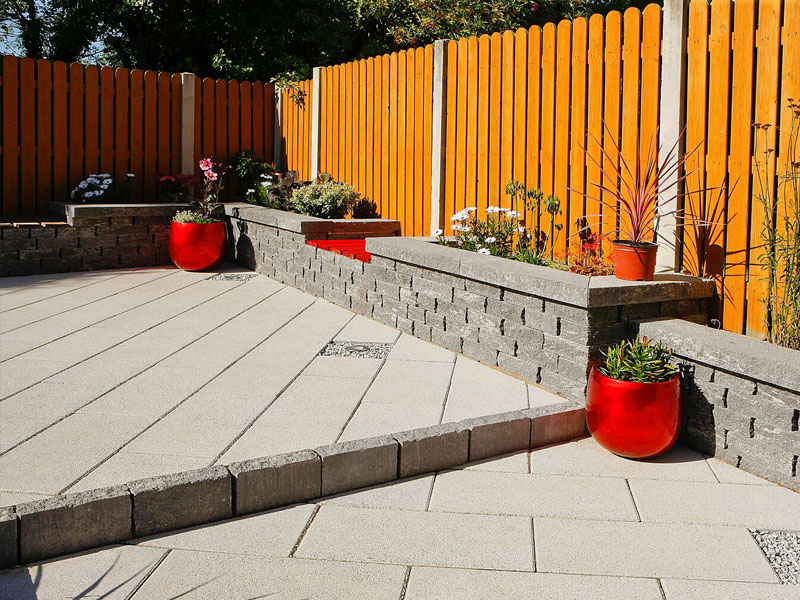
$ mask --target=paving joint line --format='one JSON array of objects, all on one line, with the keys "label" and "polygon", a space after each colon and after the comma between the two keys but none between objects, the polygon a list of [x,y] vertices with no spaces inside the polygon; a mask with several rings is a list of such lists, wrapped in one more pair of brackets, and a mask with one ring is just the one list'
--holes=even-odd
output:
[{"label": "paving joint line", "polygon": [[447,404],[449,398],[449,394],[451,389],[455,371],[456,366],[458,359],[458,355],[455,355],[452,365],[452,368],[449,376],[448,383],[445,393],[439,420],[438,424],[442,424],[446,410]]},{"label": "paving joint line", "polygon": [[[45,301],[76,291],[118,278],[125,275],[121,273],[116,275],[112,275],[104,279],[78,286],[51,296],[30,302],[2,311],[5,313],[34,304]],[[9,295],[27,289],[32,289],[32,285],[31,288],[21,288],[7,294],[2,294],[2,296]],[[36,284],[36,286],[44,284],[49,282],[40,282]]]},{"label": "paving joint line", "polygon": [[[138,284],[130,287],[107,295],[102,297],[66,310],[19,326],[1,333],[0,335],[4,335],[31,325],[39,323],[48,319],[60,317],[69,312],[92,305],[96,302],[99,302],[120,294],[128,292],[142,286],[165,279],[175,273],[170,273]],[[20,353],[14,356],[4,359],[0,362],[4,362],[47,344],[65,337],[70,333],[65,335]],[[115,277],[104,281],[109,281],[117,278]]]},{"label": "paving joint line", "polygon": [[173,550],[171,549],[166,549],[166,551],[152,566],[141,580],[136,584],[131,592],[126,596],[126,600],[131,600],[135,596],[145,583],[163,563]]},{"label": "paving joint line", "polygon": [[[315,360],[319,353],[318,351],[300,370],[275,396],[250,422],[212,461],[209,466],[213,466],[216,462],[220,460],[225,453],[250,430],[255,423],[264,415],[285,392],[306,370],[311,363]],[[265,342],[276,333],[291,323],[307,310],[318,303],[321,299],[317,298],[301,311],[274,332],[267,338],[251,349],[248,353],[252,351]],[[356,317],[355,313],[347,321],[332,337],[337,335]],[[244,355],[235,361],[238,362]]]},{"label": "paving joint line", "polygon": [[[232,362],[216,375],[204,382],[182,400],[169,409],[149,425],[110,454],[60,491],[57,495],[63,494],[68,490],[120,452],[125,447],[161,421],[195,395],[244,356],[275,333],[275,331],[253,348]],[[150,369],[155,367],[161,362],[180,352],[189,346],[210,334],[220,327],[259,305],[287,287],[282,285],[279,289],[223,322],[210,331],[197,338],[129,379],[103,394],[105,395],[120,386]],[[247,282],[243,282],[227,291],[233,290]],[[98,399],[103,395],[83,405],[87,406]],[[223,294],[208,300],[213,300]]]},{"label": "paving joint line", "polygon": [[412,568],[411,566],[406,566],[406,569],[403,584],[401,590],[399,600],[405,600],[406,595]]},{"label": "paving joint line", "polygon": [[294,558],[296,553],[310,528],[316,517],[320,511],[321,505],[317,504],[314,508],[302,531],[297,541],[294,545],[289,555],[289,558]]},{"label": "paving joint line", "polygon": [[427,497],[425,512],[430,512],[430,508],[435,485],[439,472],[435,472],[433,475],[429,492],[428,493],[428,499]]},{"label": "paving joint line", "polygon": [[665,592],[663,588],[661,578],[656,578],[656,583],[661,594],[662,598],[662,600],[667,600]]},{"label": "paving joint line", "polygon": [[[0,453],[0,457],[33,438],[61,422],[96,401],[117,389],[128,382],[156,366],[161,362],[176,353],[179,352],[196,341],[212,332],[208,332],[188,343],[181,348],[159,360],[155,363],[132,375],[128,378],[115,385],[110,389],[93,398],[55,421],[37,431],[33,434],[22,440],[13,446],[1,452]],[[138,333],[130,338],[123,340],[120,344],[124,343],[140,335],[173,319],[183,315],[183,313],[180,313],[161,322],[143,331]],[[233,287],[196,305],[188,310],[192,310],[220,297],[229,292],[235,290],[238,286]],[[34,386],[44,382],[48,377],[25,389],[29,389]],[[76,363],[76,364],[63,370],[65,371],[81,363]],[[109,348],[93,356],[101,354],[111,348]],[[52,377],[64,371],[49,376]],[[261,302],[260,301],[254,305],[255,306]],[[9,398],[16,394],[6,397]],[[247,309],[248,311],[252,306]],[[25,391],[24,389],[19,392]],[[71,485],[74,485],[74,481]]]},{"label": "paving joint line", "polygon": [[629,478],[625,478],[625,482],[636,513],[637,518],[638,522],[642,522],[641,516],[633,493],[630,484]]},{"label": "paving joint line", "polygon": [[532,554],[533,572],[537,572],[536,550],[535,533],[535,528],[534,517],[530,517],[531,525]]},{"label": "paving joint line", "polygon": [[[94,354],[84,358],[75,363],[40,380],[24,388],[10,394],[0,399],[0,403],[25,391],[80,364],[98,356],[103,353],[116,347],[178,316],[174,315],[152,326],[118,342]],[[206,280],[199,280],[184,287],[167,293],[154,299],[121,312],[117,314],[75,331],[53,341],[57,341],[78,332],[96,325],[114,317],[142,307],[153,302],[156,302],[176,293],[186,290],[193,286],[198,284]],[[197,304],[188,309],[186,312],[204,304],[208,301],[222,294],[218,295]],[[237,286],[226,291],[231,291],[237,287]],[[239,284],[243,286],[244,282]]]}]

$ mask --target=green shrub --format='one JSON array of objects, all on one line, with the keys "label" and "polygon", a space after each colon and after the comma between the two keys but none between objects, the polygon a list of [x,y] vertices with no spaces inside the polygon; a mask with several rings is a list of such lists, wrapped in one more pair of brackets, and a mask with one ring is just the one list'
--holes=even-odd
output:
[{"label": "green shrub", "polygon": [[670,381],[676,373],[676,368],[670,362],[673,352],[660,343],[654,345],[644,336],[635,340],[625,340],[614,346],[608,348],[603,354],[606,362],[597,369],[602,374],[617,380],[642,383],[653,383]]},{"label": "green shrub", "polygon": [[358,194],[350,185],[328,181],[321,181],[296,189],[293,193],[292,202],[297,210],[306,215],[322,218],[344,218],[349,211],[357,204]]},{"label": "green shrub", "polygon": [[219,221],[219,219],[200,214],[191,210],[177,212],[173,217],[173,222],[182,223],[210,224]]}]

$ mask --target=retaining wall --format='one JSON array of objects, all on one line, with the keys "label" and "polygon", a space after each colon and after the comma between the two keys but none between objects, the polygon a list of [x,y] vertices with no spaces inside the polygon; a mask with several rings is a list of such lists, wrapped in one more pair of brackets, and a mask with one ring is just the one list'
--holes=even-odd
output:
[{"label": "retaining wall", "polygon": [[685,424],[682,433],[682,442],[707,454],[712,455],[750,472],[800,492],[800,352],[777,346],[745,336],[708,328],[684,321],[670,319],[642,323],[636,326],[637,331],[654,339],[662,341],[674,350],[682,373]]},{"label": "retaining wall", "polygon": [[63,204],[53,203],[53,215],[64,222],[49,224],[0,224],[0,276],[18,276],[75,271],[152,266],[171,264],[168,248],[169,233],[172,216],[179,210],[185,210],[189,206],[173,204],[126,204],[122,205],[78,204]]},{"label": "retaining wall", "polygon": [[705,323],[709,299],[713,293],[712,282],[679,275],[665,275],[652,282],[625,282],[612,277],[591,277],[440,246],[428,238],[368,238],[367,250],[372,253],[372,262],[367,264],[306,245],[321,225],[304,217],[255,207],[229,208],[234,258],[241,265],[432,342],[547,387],[570,398],[583,401],[588,372],[592,363],[600,357],[600,350],[624,337],[631,322],[670,315]]}]

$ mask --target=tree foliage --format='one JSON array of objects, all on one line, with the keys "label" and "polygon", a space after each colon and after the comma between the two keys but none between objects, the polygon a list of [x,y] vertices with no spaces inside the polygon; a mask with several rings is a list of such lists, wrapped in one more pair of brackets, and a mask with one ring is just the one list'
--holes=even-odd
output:
[{"label": "tree foliage", "polygon": [[268,80],[280,74],[292,73],[295,78],[308,77],[312,66],[332,64],[447,38],[498,31],[592,13],[645,5],[645,0],[423,0],[177,0],[0,0],[0,44],[29,57],[69,61],[82,60],[132,68],[154,69],[174,72],[189,71],[205,76]]}]

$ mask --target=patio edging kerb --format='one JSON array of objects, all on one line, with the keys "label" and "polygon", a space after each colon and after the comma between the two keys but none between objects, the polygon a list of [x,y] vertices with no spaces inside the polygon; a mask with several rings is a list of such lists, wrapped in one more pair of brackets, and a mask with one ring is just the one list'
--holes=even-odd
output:
[{"label": "patio edging kerb", "polygon": [[470,461],[573,439],[585,434],[585,409],[571,401],[554,405],[465,420],[411,431],[244,461],[140,480],[127,484],[34,501],[0,509],[0,569],[141,537],[293,504],[420,474],[455,467]]}]

